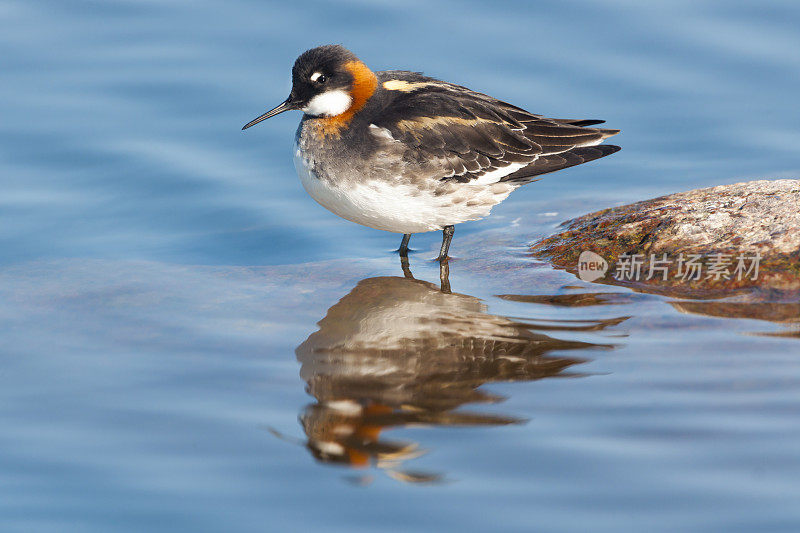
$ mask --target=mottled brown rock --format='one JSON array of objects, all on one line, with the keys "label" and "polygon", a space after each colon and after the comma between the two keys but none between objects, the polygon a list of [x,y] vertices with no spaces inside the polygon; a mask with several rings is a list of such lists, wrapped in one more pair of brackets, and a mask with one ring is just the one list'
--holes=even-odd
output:
[{"label": "mottled brown rock", "polygon": [[[800,287],[800,180],[782,179],[753,181],[683,192],[588,214],[565,222],[560,233],[537,242],[532,247],[533,256],[550,260],[555,267],[578,273],[578,257],[584,251],[593,251],[608,261],[609,269],[600,282],[625,285],[671,296],[724,297],[745,289],[780,291],[798,291]],[[705,266],[700,275],[686,276],[686,260],[693,255],[700,255],[698,262]],[[634,256],[641,260],[641,275],[635,280],[630,270],[620,271],[620,264],[629,263]],[[758,263],[758,274],[735,270],[741,259],[742,267],[749,267],[754,261]],[[666,272],[654,270],[651,279],[646,279],[662,255]],[[716,261],[718,274],[709,270]]]}]

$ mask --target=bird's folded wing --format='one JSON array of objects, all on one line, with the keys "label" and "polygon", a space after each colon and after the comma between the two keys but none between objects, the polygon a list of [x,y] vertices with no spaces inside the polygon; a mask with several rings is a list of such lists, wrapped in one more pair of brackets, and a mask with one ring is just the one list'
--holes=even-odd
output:
[{"label": "bird's folded wing", "polygon": [[597,144],[618,131],[581,127],[602,122],[590,120],[557,120],[530,113],[520,108],[459,86],[433,80],[420,90],[405,92],[396,96],[383,111],[374,126],[387,129],[392,138],[403,143],[407,150],[405,157],[435,170],[431,178],[469,183],[491,184],[509,178],[518,179],[553,171],[608,154],[585,158],[568,157],[554,158],[550,156]]}]

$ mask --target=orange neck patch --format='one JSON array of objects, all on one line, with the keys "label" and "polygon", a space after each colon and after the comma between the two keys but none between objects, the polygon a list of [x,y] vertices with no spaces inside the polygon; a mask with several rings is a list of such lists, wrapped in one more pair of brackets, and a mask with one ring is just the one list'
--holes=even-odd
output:
[{"label": "orange neck patch", "polygon": [[353,76],[353,85],[350,91],[352,102],[349,108],[344,112],[338,115],[319,119],[316,123],[317,133],[323,136],[339,135],[341,129],[347,126],[354,116],[366,103],[374,93],[377,87],[377,79],[374,73],[361,61],[350,61],[344,65]]}]

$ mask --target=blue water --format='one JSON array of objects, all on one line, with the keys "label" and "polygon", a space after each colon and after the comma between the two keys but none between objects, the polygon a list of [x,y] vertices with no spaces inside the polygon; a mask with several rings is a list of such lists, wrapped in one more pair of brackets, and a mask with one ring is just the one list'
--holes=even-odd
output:
[{"label": "blue water", "polygon": [[[4,531],[153,531],[344,530],[673,531],[798,531],[800,370],[796,319],[782,323],[681,312],[668,298],[616,289],[610,305],[573,305],[524,297],[610,292],[526,258],[525,244],[552,231],[558,222],[592,210],[702,186],[800,175],[800,6],[795,2],[301,2],[5,1],[0,7],[0,418],[0,528]],[[606,159],[549,176],[514,193],[489,219],[457,227],[451,270],[452,295],[440,294],[433,257],[439,235],[415,235],[410,269],[419,282],[406,279],[394,254],[399,236],[353,225],[325,211],[305,195],[291,165],[291,142],[299,116],[286,113],[243,133],[241,125],[286,98],[293,59],[307,47],[342,42],[375,69],[417,69],[550,116],[606,119],[624,150]],[[358,469],[316,460],[311,445],[346,412],[325,411],[326,400],[348,396],[379,413],[359,426],[381,463]],[[386,334],[343,363],[323,358],[357,324],[382,324]],[[428,403],[438,401],[435,420],[414,420]],[[508,356],[497,336],[526,352]],[[449,346],[484,343],[481,354]],[[472,412],[472,423],[446,422]],[[450,317],[432,325],[424,316]]]}]

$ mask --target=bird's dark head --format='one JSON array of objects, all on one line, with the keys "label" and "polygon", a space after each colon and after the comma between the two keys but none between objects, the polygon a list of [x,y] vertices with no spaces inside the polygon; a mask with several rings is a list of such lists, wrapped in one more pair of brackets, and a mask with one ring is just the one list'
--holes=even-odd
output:
[{"label": "bird's dark head", "polygon": [[292,89],[288,98],[278,106],[245,125],[244,129],[285,111],[296,109],[314,117],[345,117],[342,121],[347,122],[352,115],[360,109],[374,92],[378,82],[373,72],[351,52],[340,45],[325,45],[306,51],[297,58],[292,70]]}]

